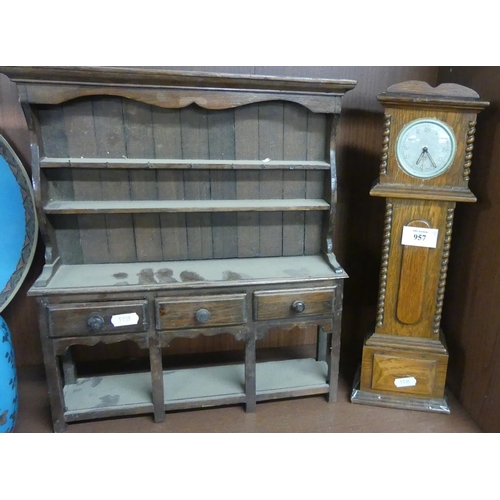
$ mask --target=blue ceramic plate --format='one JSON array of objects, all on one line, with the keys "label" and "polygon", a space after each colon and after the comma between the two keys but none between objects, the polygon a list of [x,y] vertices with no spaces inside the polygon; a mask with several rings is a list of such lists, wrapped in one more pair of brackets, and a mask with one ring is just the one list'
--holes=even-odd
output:
[{"label": "blue ceramic plate", "polygon": [[38,229],[33,192],[29,178],[21,162],[4,137],[0,135],[0,313],[4,309],[19,289],[29,270],[36,248]]}]

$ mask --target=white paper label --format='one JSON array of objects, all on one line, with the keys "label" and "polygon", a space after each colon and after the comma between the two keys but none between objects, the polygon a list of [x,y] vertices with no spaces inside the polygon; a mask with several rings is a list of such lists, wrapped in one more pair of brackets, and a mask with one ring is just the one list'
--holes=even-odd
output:
[{"label": "white paper label", "polygon": [[134,312],[134,313],[121,314],[117,315],[113,315],[111,318],[111,322],[114,327],[118,327],[138,324],[139,318],[138,314]]},{"label": "white paper label", "polygon": [[432,248],[436,248],[439,231],[438,229],[403,226],[402,245],[424,247]]},{"label": "white paper label", "polygon": [[416,385],[417,384],[417,380],[413,377],[405,377],[403,378],[398,378],[394,380],[394,384],[399,388],[406,387],[412,387]]}]

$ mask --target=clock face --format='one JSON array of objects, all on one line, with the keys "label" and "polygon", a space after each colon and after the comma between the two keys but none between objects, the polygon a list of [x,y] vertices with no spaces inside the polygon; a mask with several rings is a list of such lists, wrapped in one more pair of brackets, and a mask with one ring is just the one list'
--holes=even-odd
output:
[{"label": "clock face", "polygon": [[403,128],[397,140],[396,147],[396,157],[401,168],[411,176],[419,178],[431,178],[442,174],[452,163],[456,153],[456,141],[452,129],[446,124],[438,120],[430,118],[425,118],[410,122]]}]

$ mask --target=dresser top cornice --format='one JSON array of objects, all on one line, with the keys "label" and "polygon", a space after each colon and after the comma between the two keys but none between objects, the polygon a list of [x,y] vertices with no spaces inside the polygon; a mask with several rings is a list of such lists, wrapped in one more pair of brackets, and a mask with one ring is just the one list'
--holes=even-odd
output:
[{"label": "dresser top cornice", "polygon": [[335,97],[339,97],[355,87],[357,82],[352,80],[312,78],[285,77],[178,71],[133,67],[101,67],[85,66],[63,67],[41,66],[28,67],[16,66],[0,66],[0,71],[17,84],[21,101],[33,104],[58,104],[77,97],[102,94],[117,95],[139,100],[160,106],[178,108],[194,103],[209,109],[223,109],[256,102],[276,99],[294,101],[316,112],[339,112]]},{"label": "dresser top cornice", "polygon": [[306,92],[342,94],[355,87],[357,82],[353,80],[339,79],[283,77],[242,74],[211,73],[187,71],[179,71],[134,67],[105,67],[83,66],[65,67],[43,66],[24,67],[20,66],[0,67],[0,71],[5,74],[16,83],[48,83],[89,85],[136,86],[178,87],[232,89],[247,91],[266,90],[285,90],[291,92]]}]

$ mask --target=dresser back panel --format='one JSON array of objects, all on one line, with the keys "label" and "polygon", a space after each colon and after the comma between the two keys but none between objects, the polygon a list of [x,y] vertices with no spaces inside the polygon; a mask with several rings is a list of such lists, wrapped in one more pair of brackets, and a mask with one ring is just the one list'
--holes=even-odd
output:
[{"label": "dresser back panel", "polygon": [[235,159],[262,160],[266,158],[274,160],[326,160],[327,140],[325,133],[326,118],[324,114],[314,113],[297,104],[277,101],[259,103],[226,110],[207,110],[194,105],[179,109],[166,109],[111,95],[75,99],[59,105],[35,105],[41,126],[44,152],[47,157],[73,157],[145,158],[146,152],[155,154],[149,157],[188,159]]},{"label": "dresser back panel", "polygon": [[[194,105],[179,110],[162,108],[119,97],[98,96],[73,100],[60,105],[41,105],[36,108],[41,133],[42,155],[47,158],[132,159],[270,161],[326,161],[329,142],[326,115],[312,112],[297,104],[285,102],[267,102],[226,110],[206,110]],[[322,214],[316,211],[268,212],[241,211],[236,213],[111,213],[51,215],[62,263],[75,264],[273,256],[312,255],[320,252]],[[45,201],[206,200],[323,199],[328,170],[235,169],[173,168],[71,168],[43,169],[46,186]]]}]

